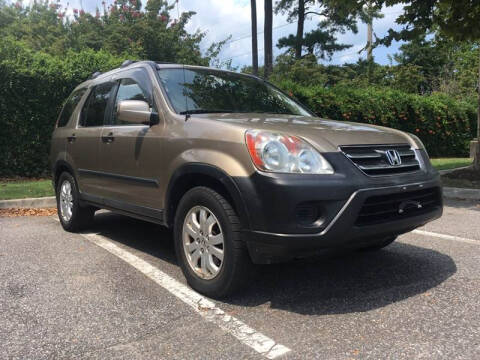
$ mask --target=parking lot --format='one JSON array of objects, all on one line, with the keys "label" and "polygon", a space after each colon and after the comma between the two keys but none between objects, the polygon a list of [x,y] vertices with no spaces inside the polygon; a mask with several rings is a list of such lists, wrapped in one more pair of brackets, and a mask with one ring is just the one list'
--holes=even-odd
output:
[{"label": "parking lot", "polygon": [[448,201],[442,218],[415,232],[401,236],[396,243],[377,253],[329,252],[315,258],[284,264],[257,267],[248,288],[237,296],[220,301],[206,299],[187,288],[175,258],[170,233],[158,226],[107,212],[97,214],[94,227],[86,234],[72,234],[64,232],[55,217],[28,217],[0,218],[0,359],[88,358],[160,359],[295,358],[354,359],[373,358],[406,359],[472,359],[480,356],[480,207],[474,202]]}]

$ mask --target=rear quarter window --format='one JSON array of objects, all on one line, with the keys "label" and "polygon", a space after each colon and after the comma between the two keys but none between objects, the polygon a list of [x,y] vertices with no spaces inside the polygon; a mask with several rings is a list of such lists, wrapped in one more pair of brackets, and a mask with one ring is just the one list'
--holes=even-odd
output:
[{"label": "rear quarter window", "polygon": [[74,111],[84,94],[85,94],[86,88],[82,88],[77,90],[72,93],[65,103],[59,116],[57,127],[62,127],[66,126],[70,119]]}]

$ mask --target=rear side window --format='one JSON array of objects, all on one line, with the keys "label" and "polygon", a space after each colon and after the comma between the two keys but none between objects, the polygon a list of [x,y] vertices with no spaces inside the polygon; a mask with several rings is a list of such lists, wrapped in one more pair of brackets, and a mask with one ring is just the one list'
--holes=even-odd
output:
[{"label": "rear side window", "polygon": [[103,126],[106,113],[107,113],[107,107],[115,83],[111,82],[98,85],[93,88],[91,93],[82,110],[81,126],[88,127],[99,126]]},{"label": "rear side window", "polygon": [[66,126],[70,119],[76,107],[80,101],[86,90],[86,88],[82,88],[73,92],[67,100],[60,114],[57,125],[58,127],[62,127]]}]

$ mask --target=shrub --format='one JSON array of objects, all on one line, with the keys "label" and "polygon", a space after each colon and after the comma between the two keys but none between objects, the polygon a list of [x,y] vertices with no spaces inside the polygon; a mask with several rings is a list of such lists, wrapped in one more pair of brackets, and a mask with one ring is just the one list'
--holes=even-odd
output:
[{"label": "shrub", "polygon": [[456,100],[444,94],[437,93],[427,96],[422,96],[385,88],[355,88],[343,86],[337,86],[330,88],[318,86],[304,87],[288,81],[278,82],[277,85],[287,91],[292,93],[319,116],[331,119],[365,123],[390,127],[415,134],[423,141],[431,157],[446,156],[468,156],[469,142],[476,135],[476,109],[475,104],[469,102]]},{"label": "shrub", "polygon": [[78,53],[68,52],[62,59],[40,52],[34,52],[17,41],[0,41],[0,110],[0,155],[0,177],[23,176],[43,176],[48,174],[48,157],[51,134],[62,104],[76,85],[85,80],[93,72],[97,70],[104,71],[120,65],[123,59],[114,57],[103,51],[98,52],[88,50]]},{"label": "shrub", "polygon": [[[116,57],[104,51],[85,50],[78,53],[68,52],[61,58],[44,53],[31,50],[18,41],[3,39],[0,44],[0,118],[0,177],[23,176],[40,176],[48,174],[48,156],[51,134],[57,117],[63,103],[75,86],[86,79],[94,71],[105,71],[118,66],[127,57]],[[475,136],[476,109],[474,104],[455,100],[446,95],[440,94],[421,96],[383,88],[356,88],[341,86],[326,88],[322,86],[301,86],[289,81],[280,81],[276,84],[287,91],[291,92],[320,116],[333,119],[360,122],[391,127],[416,134],[425,144],[431,156],[464,156],[468,154],[468,142]]]}]

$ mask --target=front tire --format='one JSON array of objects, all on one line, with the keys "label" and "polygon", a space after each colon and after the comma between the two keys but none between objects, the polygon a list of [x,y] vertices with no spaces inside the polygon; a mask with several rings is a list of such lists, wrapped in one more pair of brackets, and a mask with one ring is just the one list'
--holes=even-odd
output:
[{"label": "front tire", "polygon": [[69,172],[63,172],[58,179],[56,192],[57,208],[58,215],[62,226],[66,231],[73,232],[78,232],[89,226],[93,221],[95,210],[92,206],[80,206],[79,199],[79,194],[75,179]]},{"label": "front tire", "polygon": [[201,293],[214,298],[220,298],[231,294],[244,285],[252,266],[244,243],[241,239],[241,231],[240,222],[234,210],[225,198],[210,188],[204,187],[195,187],[187,192],[180,201],[175,218],[174,231],[176,255],[183,273],[191,287]]}]

